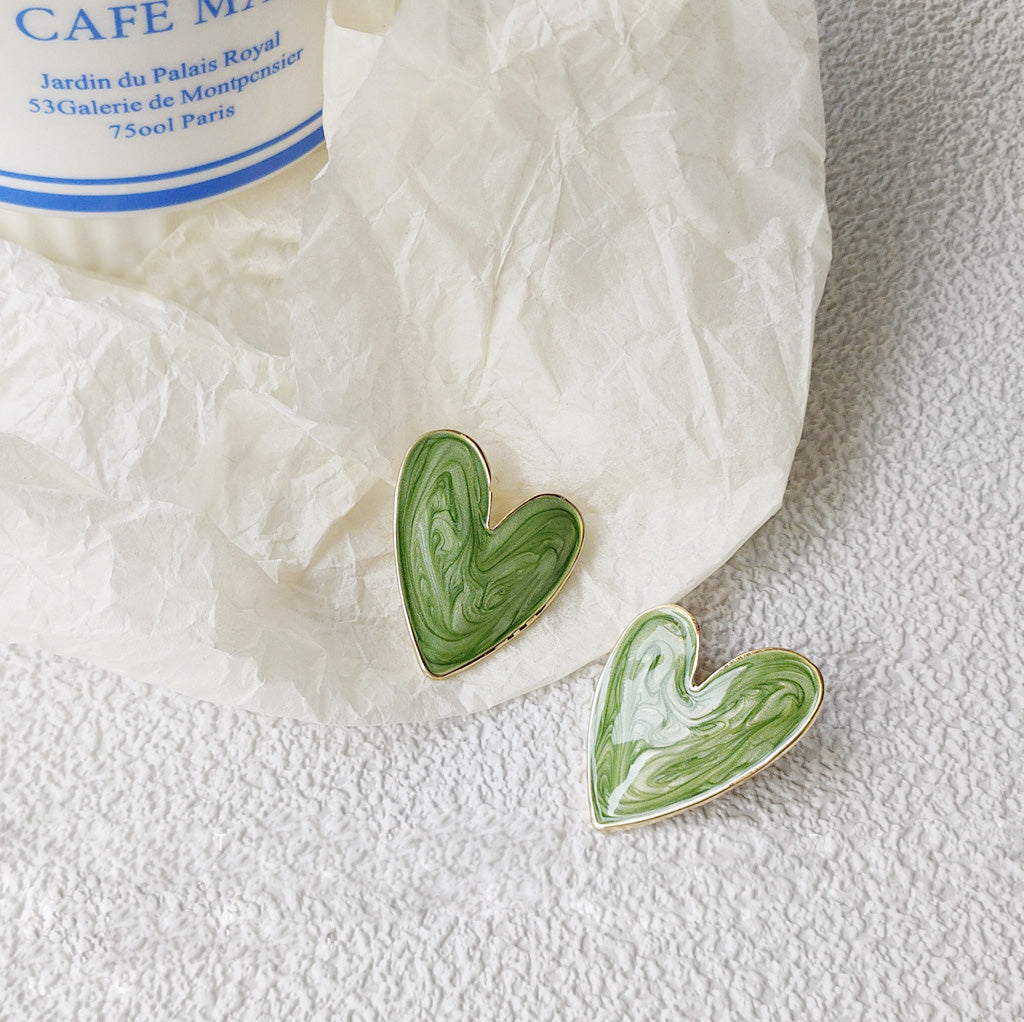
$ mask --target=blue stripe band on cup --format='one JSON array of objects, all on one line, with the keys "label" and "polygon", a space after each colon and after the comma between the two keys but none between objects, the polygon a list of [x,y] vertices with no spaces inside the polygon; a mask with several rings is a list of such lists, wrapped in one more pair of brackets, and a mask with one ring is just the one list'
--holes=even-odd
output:
[{"label": "blue stripe band on cup", "polygon": [[[259,180],[287,166],[318,147],[325,140],[322,124],[318,123],[312,131],[276,154],[236,171],[189,185],[134,193],[111,195],[54,194],[0,185],[0,203],[53,212],[88,213],[116,213],[152,210],[182,205],[223,194]],[[312,123],[321,120],[319,113],[295,128],[260,146],[224,160],[183,171],[145,177],[98,181],[33,178],[22,175],[6,175],[24,180],[75,185],[140,183],[196,173],[234,162],[270,147]]]},{"label": "blue stripe band on cup", "polygon": [[68,178],[52,177],[24,174],[0,169],[0,177],[36,183],[81,186],[93,186],[138,184],[184,176],[203,172],[233,163],[273,147],[289,137],[318,122],[322,117],[322,109],[291,129],[255,147],[222,159],[185,169],[164,173],[130,177],[114,178]]}]

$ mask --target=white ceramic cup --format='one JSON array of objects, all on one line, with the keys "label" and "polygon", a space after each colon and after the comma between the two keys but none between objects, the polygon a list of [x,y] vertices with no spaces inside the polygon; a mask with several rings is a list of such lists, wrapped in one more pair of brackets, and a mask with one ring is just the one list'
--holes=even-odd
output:
[{"label": "white ceramic cup", "polygon": [[112,273],[127,272],[195,205],[267,178],[316,149],[322,143],[322,75],[326,0],[14,0],[0,17],[0,235],[65,263]]}]

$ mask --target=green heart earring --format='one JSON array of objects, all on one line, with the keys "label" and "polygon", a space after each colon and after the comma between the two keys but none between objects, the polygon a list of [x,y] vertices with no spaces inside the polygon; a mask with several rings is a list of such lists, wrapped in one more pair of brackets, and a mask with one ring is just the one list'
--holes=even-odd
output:
[{"label": "green heart earring", "polygon": [[745,653],[721,668],[699,686],[694,684],[699,648],[699,625],[685,609],[672,605],[655,608],[639,616],[620,637],[600,678],[593,707],[589,746],[589,791],[593,825],[602,830],[639,825],[689,809],[726,792],[779,758],[806,732],[820,709],[825,691],[821,674],[811,662],[790,650],[766,649]]},{"label": "green heart earring", "polygon": [[413,445],[403,464],[396,493],[395,542],[399,580],[408,624],[422,669],[434,679],[443,679],[475,663],[519,633],[540,615],[562,588],[576,563],[585,536],[581,513],[567,499],[551,494],[537,495],[514,510],[493,528],[489,524],[491,499],[490,472],[482,451],[469,437],[455,431],[443,430],[426,434]]}]

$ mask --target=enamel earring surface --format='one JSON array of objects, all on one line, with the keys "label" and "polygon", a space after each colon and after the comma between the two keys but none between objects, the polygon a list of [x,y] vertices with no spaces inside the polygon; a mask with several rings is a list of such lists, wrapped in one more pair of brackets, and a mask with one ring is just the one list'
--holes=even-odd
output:
[{"label": "enamel earring surface", "polygon": [[434,679],[443,679],[475,663],[523,630],[548,606],[566,582],[578,558],[585,534],[581,514],[567,499],[551,494],[537,495],[518,507],[493,528],[489,525],[491,498],[490,472],[482,451],[467,435],[445,429],[424,435],[412,446],[403,465],[396,494],[395,539],[398,573],[408,624],[422,669]]},{"label": "enamel earring surface", "polygon": [[806,732],[820,709],[825,691],[821,674],[809,660],[789,650],[763,649],[743,654],[715,672],[697,687],[694,683],[699,651],[699,625],[682,607],[667,604],[641,614],[620,637],[600,677],[591,718],[589,749],[589,788],[592,822],[600,830],[640,825],[695,807],[729,790],[779,758]]}]

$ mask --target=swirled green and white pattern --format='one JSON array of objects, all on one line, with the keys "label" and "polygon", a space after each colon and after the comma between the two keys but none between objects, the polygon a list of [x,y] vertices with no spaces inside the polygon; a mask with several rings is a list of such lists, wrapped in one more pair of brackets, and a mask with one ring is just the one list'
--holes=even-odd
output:
[{"label": "swirled green and white pattern", "polygon": [[580,553],[584,531],[579,511],[563,497],[547,494],[529,499],[492,530],[489,526],[491,492],[488,468],[481,450],[467,437],[452,431],[435,431],[421,438],[410,450],[401,473],[396,502],[396,549],[400,583],[411,632],[424,670],[440,679],[472,664],[518,633],[540,614],[565,583]]},{"label": "swirled green and white pattern", "polygon": [[745,653],[713,674],[697,688],[694,684],[699,648],[699,627],[690,614],[679,606],[663,606],[644,613],[630,625],[613,650],[597,687],[590,732],[590,797],[593,821],[601,829],[640,824],[696,806],[735,786],[782,755],[807,730],[821,706],[824,688],[819,670],[805,658],[789,650],[767,649]]}]

